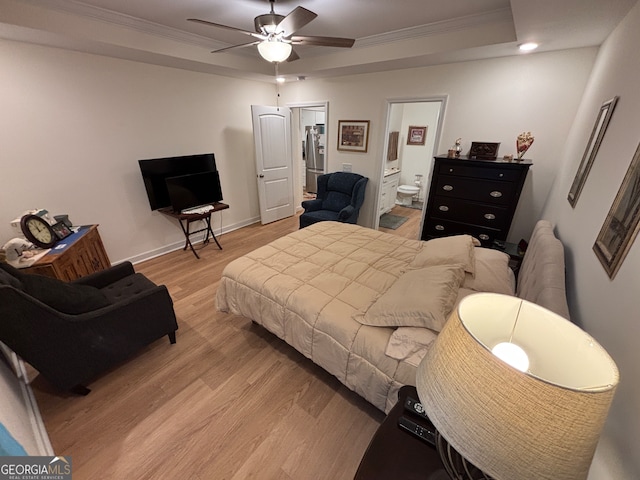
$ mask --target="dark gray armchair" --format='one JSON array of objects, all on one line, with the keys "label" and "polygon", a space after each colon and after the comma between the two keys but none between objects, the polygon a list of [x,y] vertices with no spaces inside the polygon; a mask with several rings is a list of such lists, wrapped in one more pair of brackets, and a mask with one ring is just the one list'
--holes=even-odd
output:
[{"label": "dark gray armchair", "polygon": [[302,207],[306,210],[300,217],[300,229],[317,222],[324,221],[335,221],[356,224],[360,209],[364,201],[365,189],[368,178],[358,174],[346,172],[336,172],[318,176],[317,184],[317,195],[315,199],[302,202]]},{"label": "dark gray armchair", "polygon": [[175,333],[178,327],[171,298],[166,287],[156,285],[141,274],[135,272],[131,263],[126,262],[69,283],[43,276],[24,273],[5,263],[0,263],[0,340],[31,365],[56,388],[86,395],[90,391],[83,384],[129,357],[145,346],[167,334],[172,344],[176,341]]}]

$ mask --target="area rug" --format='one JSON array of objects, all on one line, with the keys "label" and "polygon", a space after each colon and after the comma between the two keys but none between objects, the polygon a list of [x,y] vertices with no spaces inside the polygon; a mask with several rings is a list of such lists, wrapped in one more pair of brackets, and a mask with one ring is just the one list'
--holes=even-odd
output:
[{"label": "area rug", "polygon": [[379,227],[391,229],[395,230],[407,221],[408,217],[386,213],[380,216]]}]

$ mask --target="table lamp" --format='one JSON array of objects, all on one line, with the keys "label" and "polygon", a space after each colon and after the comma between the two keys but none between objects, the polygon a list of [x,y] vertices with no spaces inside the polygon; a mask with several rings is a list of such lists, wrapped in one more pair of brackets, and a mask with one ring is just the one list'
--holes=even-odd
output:
[{"label": "table lamp", "polygon": [[530,302],[511,296],[489,293],[479,293],[463,298],[417,369],[416,384],[419,398],[437,431],[437,447],[448,474],[454,479],[543,480],[586,479],[600,433],[606,418],[619,378],[618,368],[605,350],[583,330],[557,314]]}]

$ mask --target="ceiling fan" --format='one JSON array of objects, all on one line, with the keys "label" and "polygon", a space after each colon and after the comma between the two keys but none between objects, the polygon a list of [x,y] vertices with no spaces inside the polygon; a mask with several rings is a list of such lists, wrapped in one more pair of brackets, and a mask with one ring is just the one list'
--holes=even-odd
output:
[{"label": "ceiling fan", "polygon": [[191,18],[188,21],[231,30],[253,37],[257,40],[216,50],[213,53],[256,45],[260,54],[265,60],[276,63],[297,60],[300,56],[293,50],[292,45],[308,45],[350,48],[355,43],[354,39],[335,37],[313,36],[294,35],[294,33],[316,18],[317,14],[303,7],[298,6],[286,16],[274,13],[274,0],[269,0],[271,5],[271,12],[254,18],[255,32],[251,32],[234,27],[199,19]]}]

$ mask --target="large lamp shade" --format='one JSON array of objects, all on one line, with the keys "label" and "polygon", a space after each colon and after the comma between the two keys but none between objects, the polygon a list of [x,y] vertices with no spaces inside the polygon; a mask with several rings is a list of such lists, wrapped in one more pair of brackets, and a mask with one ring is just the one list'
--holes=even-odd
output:
[{"label": "large lamp shade", "polygon": [[[600,433],[605,421],[619,377],[615,363],[603,348],[580,328],[562,317],[535,304],[511,296],[487,293],[478,293],[464,298],[450,318],[418,368],[416,382],[419,397],[429,417],[439,432],[454,449],[483,472],[497,480],[543,480],[586,479]],[[512,366],[518,362],[498,358],[495,347],[500,344],[507,344],[528,358],[528,365]]]}]

